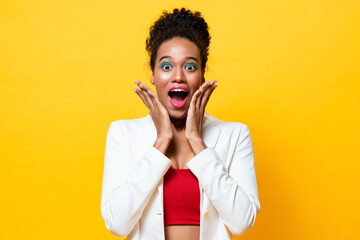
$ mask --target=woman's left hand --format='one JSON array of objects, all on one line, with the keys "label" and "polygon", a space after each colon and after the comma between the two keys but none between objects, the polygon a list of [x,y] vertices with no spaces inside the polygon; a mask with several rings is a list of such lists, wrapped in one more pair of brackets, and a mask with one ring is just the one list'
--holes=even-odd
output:
[{"label": "woman's left hand", "polygon": [[201,136],[202,124],[205,108],[212,93],[217,86],[214,84],[218,81],[214,79],[210,82],[206,82],[196,91],[192,97],[188,111],[186,122],[185,136],[188,141],[193,149],[195,154],[199,153],[201,151],[206,148]]}]

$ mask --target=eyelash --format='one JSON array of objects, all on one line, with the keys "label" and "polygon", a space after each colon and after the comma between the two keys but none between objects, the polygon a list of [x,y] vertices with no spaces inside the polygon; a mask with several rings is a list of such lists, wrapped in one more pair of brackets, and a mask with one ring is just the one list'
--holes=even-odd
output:
[{"label": "eyelash", "polygon": [[[191,71],[199,70],[198,69],[198,68],[196,64],[194,63],[188,63],[183,67],[186,68],[189,66],[193,67],[194,68],[189,70]],[[160,66],[159,68],[162,69],[167,70],[171,70],[169,69],[164,69],[165,66],[170,66],[172,68],[173,66],[168,62],[163,62]]]},{"label": "eyelash", "polygon": [[185,68],[189,66],[193,67],[194,69],[191,70],[198,70],[198,68],[196,64],[194,63],[187,63],[185,66]]},{"label": "eyelash", "polygon": [[164,66],[170,66],[172,69],[172,65],[168,62],[164,62],[160,65],[160,69],[168,70],[170,69],[164,69]]}]

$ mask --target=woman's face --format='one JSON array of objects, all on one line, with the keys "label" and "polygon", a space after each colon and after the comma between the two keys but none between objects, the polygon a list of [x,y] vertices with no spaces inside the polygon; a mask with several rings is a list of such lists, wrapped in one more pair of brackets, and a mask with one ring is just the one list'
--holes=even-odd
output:
[{"label": "woman's face", "polygon": [[181,119],[187,116],[187,112],[189,107],[192,96],[204,81],[203,74],[203,69],[201,69],[201,61],[200,52],[196,44],[184,38],[176,37],[162,43],[159,47],[155,61],[154,69],[151,78],[151,83],[155,85],[159,100],[167,110],[170,116],[177,119]]}]

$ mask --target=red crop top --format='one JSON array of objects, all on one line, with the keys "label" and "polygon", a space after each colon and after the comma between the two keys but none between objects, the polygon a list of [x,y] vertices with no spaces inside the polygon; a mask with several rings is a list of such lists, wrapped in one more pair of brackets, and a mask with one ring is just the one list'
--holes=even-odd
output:
[{"label": "red crop top", "polygon": [[164,196],[164,225],[200,225],[200,193],[199,184],[197,179],[195,175],[188,169],[176,169],[170,168],[164,176],[163,194]]}]

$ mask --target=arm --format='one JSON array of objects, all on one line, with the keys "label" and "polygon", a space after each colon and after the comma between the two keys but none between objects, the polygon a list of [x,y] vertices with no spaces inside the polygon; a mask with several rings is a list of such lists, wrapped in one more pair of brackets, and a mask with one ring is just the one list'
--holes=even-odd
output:
[{"label": "arm", "polygon": [[170,166],[171,162],[167,157],[154,147],[147,148],[140,160],[139,158],[135,165],[131,164],[137,160],[131,157],[127,140],[129,137],[124,135],[123,126],[123,122],[111,123],[107,135],[105,150],[105,157],[102,189],[101,202],[101,213],[107,228],[113,233],[119,236],[125,236],[129,234],[141,217],[146,206],[153,193],[167,170]]},{"label": "arm", "polygon": [[216,208],[222,221],[233,235],[240,235],[246,232],[254,223],[257,215],[260,209],[260,204],[258,198],[258,193],[255,172],[253,148],[250,132],[246,125],[239,130],[237,142],[227,171],[220,157],[214,148],[210,147],[202,151],[186,164],[198,179],[200,184],[215,208]]}]

